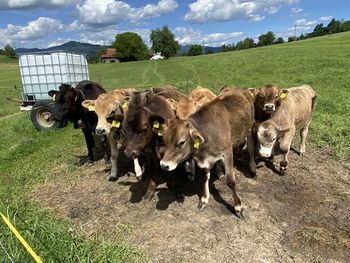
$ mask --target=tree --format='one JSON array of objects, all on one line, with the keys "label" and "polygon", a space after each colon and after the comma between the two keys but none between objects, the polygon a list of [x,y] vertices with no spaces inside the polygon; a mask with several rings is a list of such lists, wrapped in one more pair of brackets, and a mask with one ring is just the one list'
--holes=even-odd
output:
[{"label": "tree", "polygon": [[133,32],[124,32],[126,33],[117,34],[115,38],[116,38],[116,40],[112,45],[112,47],[116,48],[117,52],[117,56],[118,58],[121,62],[130,61],[135,61],[144,60],[148,58],[148,51],[147,47],[140,36],[137,34]]},{"label": "tree", "polygon": [[284,39],[282,37],[278,37],[275,42],[275,44],[280,44],[284,43]]},{"label": "tree", "polygon": [[341,30],[342,32],[349,31],[350,31],[350,21],[344,21],[341,26]]},{"label": "tree", "polygon": [[289,37],[288,38],[288,42],[292,42],[296,40],[296,37],[295,36],[291,36]]},{"label": "tree", "polygon": [[191,46],[187,54],[187,56],[194,56],[201,55],[202,53],[202,48],[204,48],[200,45],[196,44],[197,45],[191,45]]},{"label": "tree", "polygon": [[258,46],[265,46],[274,44],[275,40],[275,36],[273,32],[271,31],[269,31],[265,34],[261,34],[258,39]]},{"label": "tree", "polygon": [[16,52],[8,43],[4,48],[4,55],[10,57],[14,57],[16,56]]},{"label": "tree", "polygon": [[150,36],[150,40],[152,43],[152,49],[156,52],[161,52],[161,53],[164,57],[168,59],[170,57],[176,55],[177,52],[179,48],[179,44],[175,39],[175,37],[173,33],[169,30],[168,26],[163,26],[163,28],[162,29],[158,28],[156,30],[152,30]]},{"label": "tree", "polygon": [[329,23],[327,26],[327,29],[328,33],[332,34],[341,32],[341,22],[339,20],[335,20],[334,17]]},{"label": "tree", "polygon": [[233,51],[235,50],[235,43],[231,43],[233,44],[224,44],[221,46],[221,50],[222,52]]},{"label": "tree", "polygon": [[316,26],[313,31],[312,36],[313,37],[322,36],[326,34],[327,34],[327,28],[323,26],[323,23],[321,23],[317,25]]},{"label": "tree", "polygon": [[236,45],[236,49],[239,50],[251,48],[255,47],[254,39],[250,38],[246,38],[242,41],[239,41]]}]

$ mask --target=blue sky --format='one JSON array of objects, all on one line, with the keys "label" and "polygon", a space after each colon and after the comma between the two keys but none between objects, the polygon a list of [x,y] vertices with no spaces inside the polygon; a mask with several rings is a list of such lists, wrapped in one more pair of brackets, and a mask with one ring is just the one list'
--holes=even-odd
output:
[{"label": "blue sky", "polygon": [[148,46],[150,30],[167,25],[175,35],[180,44],[190,44],[203,43],[213,46],[236,42],[246,37],[257,39],[260,34],[271,30],[278,36],[285,38],[294,35],[294,28],[298,34],[312,31],[316,24],[321,23],[327,24],[331,18],[350,20],[350,0],[334,0],[330,1],[314,0],[186,0],[158,0],[146,1],[132,0],[128,1],[106,0],[0,0],[0,48],[7,44],[17,47],[36,47],[43,48],[60,44],[72,40],[97,44],[109,44],[115,39],[115,35],[122,32],[131,31],[139,33]]}]

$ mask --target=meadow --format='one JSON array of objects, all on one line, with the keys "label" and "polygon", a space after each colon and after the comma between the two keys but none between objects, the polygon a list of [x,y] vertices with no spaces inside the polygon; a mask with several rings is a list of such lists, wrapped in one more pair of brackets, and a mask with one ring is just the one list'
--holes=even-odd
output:
[{"label": "meadow", "polygon": [[[309,136],[310,147],[326,149],[331,153],[330,158],[348,162],[350,158],[350,108],[349,104],[350,90],[350,33],[339,34],[260,48],[194,57],[182,57],[161,61],[149,61],[109,64],[93,64],[89,66],[91,80],[99,82],[109,90],[121,87],[136,87],[141,90],[160,84],[171,83],[177,86],[185,93],[198,85],[209,88],[216,92],[224,85],[236,85],[243,88],[256,87],[270,83],[284,88],[306,84],[311,85],[318,93],[317,108],[311,126]],[[39,185],[62,178],[79,178],[85,168],[77,164],[77,157],[86,154],[84,140],[80,130],[75,130],[71,127],[43,133],[38,133],[27,117],[25,113],[8,118],[2,118],[19,112],[19,105],[6,99],[8,97],[20,99],[21,83],[17,61],[0,56],[0,127],[1,133],[0,156],[0,211],[8,216],[27,240],[46,262],[131,262],[148,261],[143,252],[129,244],[109,240],[99,235],[83,236],[77,231],[69,231],[74,227],[71,221],[57,218],[52,210],[44,209],[37,203],[32,201],[33,190]],[[0,241],[16,262],[29,262],[27,253],[0,220]],[[4,252],[0,247],[0,262],[8,262]]]}]

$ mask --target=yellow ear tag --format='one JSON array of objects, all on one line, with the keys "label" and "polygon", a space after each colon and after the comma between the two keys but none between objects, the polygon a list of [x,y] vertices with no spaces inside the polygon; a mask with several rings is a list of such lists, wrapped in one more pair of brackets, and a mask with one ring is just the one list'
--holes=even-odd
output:
[{"label": "yellow ear tag", "polygon": [[93,105],[89,105],[88,108],[89,111],[95,111],[95,106]]},{"label": "yellow ear tag", "polygon": [[194,145],[194,148],[198,149],[200,145],[200,141],[197,137],[197,139],[195,139],[194,143],[193,147]]},{"label": "yellow ear tag", "polygon": [[286,93],[281,93],[280,95],[280,99],[283,99],[287,96]]},{"label": "yellow ear tag", "polygon": [[153,128],[159,128],[159,122],[158,121],[154,121],[153,124]]},{"label": "yellow ear tag", "polygon": [[52,96],[52,100],[55,101],[56,94],[55,94]]},{"label": "yellow ear tag", "polygon": [[113,120],[111,126],[114,127],[119,128],[120,126],[120,122],[115,120]]},{"label": "yellow ear tag", "polygon": [[122,108],[125,110],[128,106],[128,101],[124,101],[122,105]]},{"label": "yellow ear tag", "polygon": [[164,135],[164,131],[162,127],[160,127],[158,131],[158,136],[163,136]]}]

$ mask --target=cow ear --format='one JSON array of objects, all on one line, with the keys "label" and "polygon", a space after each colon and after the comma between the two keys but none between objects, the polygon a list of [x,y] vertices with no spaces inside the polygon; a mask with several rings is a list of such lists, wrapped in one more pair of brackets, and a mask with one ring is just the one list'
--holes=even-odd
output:
[{"label": "cow ear", "polygon": [[279,97],[280,99],[284,99],[287,95],[289,91],[286,89],[281,89],[279,93]]},{"label": "cow ear", "polygon": [[88,109],[90,109],[95,106],[96,100],[85,100],[82,102],[82,106]]},{"label": "cow ear", "polygon": [[167,102],[170,106],[173,111],[176,111],[178,106],[178,102],[171,98],[167,98],[166,100]]},{"label": "cow ear", "polygon": [[247,90],[251,96],[253,100],[255,100],[257,93],[258,95],[258,90],[254,88],[248,88]]},{"label": "cow ear", "polygon": [[124,115],[122,114],[110,113],[112,114],[109,114],[106,118],[107,122],[112,124],[114,120],[115,121],[120,123],[119,124],[123,122]]},{"label": "cow ear", "polygon": [[284,133],[288,131],[290,128],[290,126],[288,125],[277,125],[276,127],[278,132],[280,133]]},{"label": "cow ear", "polygon": [[198,101],[194,101],[195,107],[198,108],[200,107],[209,101],[210,100],[206,97],[208,96],[205,96]]},{"label": "cow ear", "polygon": [[163,117],[157,114],[152,113],[150,117],[150,123],[152,130],[152,132],[158,134],[160,136],[162,136],[164,132],[163,125],[166,121],[167,120]]},{"label": "cow ear", "polygon": [[188,126],[190,127],[189,133],[190,133],[191,138],[193,142],[193,147],[195,148],[199,148],[200,145],[204,143],[205,140],[204,139],[197,129],[195,129],[192,125]]},{"label": "cow ear", "polygon": [[54,98],[54,95],[55,97],[58,93],[58,91],[54,90],[50,90],[48,93],[49,96],[53,98]]}]

